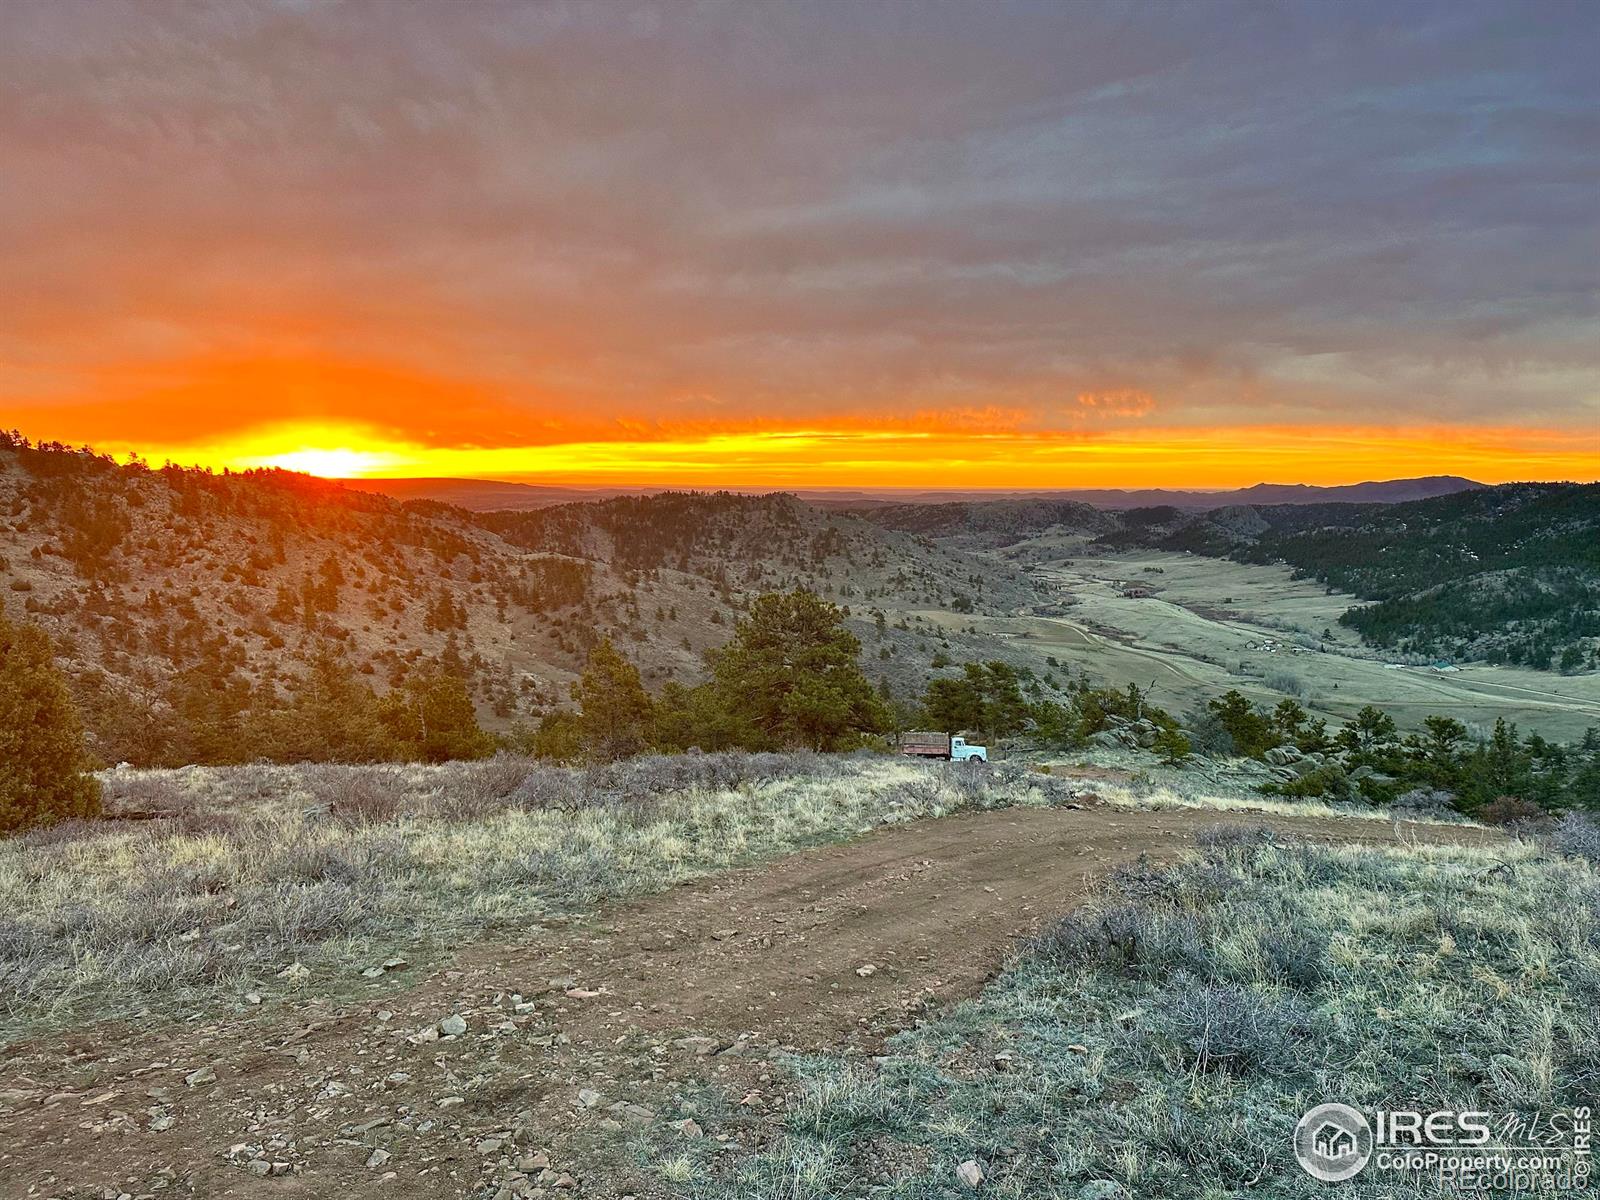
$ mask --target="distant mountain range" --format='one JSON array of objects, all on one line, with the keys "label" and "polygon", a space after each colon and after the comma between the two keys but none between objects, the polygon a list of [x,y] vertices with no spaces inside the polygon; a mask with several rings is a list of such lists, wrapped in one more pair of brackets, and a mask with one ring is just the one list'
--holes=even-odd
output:
[{"label": "distant mountain range", "polygon": [[[930,504],[1009,500],[1084,504],[1103,509],[1168,507],[1202,510],[1241,504],[1397,503],[1448,495],[1486,485],[1458,476],[1430,476],[1325,487],[1301,484],[1259,484],[1231,491],[1149,489],[971,490],[816,489],[790,490],[802,500],[820,507],[866,509],[887,505]],[[433,500],[476,511],[532,510],[560,504],[651,493],[668,489],[632,488],[583,488],[468,479],[368,479],[341,480],[347,488],[404,500]],[[728,489],[747,493],[756,489]]]}]

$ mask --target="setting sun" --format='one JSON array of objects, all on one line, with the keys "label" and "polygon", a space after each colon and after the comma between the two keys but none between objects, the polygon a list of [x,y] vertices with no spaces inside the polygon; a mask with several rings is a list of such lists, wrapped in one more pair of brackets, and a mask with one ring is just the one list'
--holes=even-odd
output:
[{"label": "setting sun", "polygon": [[306,448],[265,458],[260,465],[330,478],[351,478],[380,473],[385,460],[382,456],[346,448]]}]

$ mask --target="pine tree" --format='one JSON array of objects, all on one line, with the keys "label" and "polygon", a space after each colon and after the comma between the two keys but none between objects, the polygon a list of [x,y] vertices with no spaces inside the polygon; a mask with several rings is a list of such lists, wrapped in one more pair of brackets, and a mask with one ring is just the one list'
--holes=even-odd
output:
[{"label": "pine tree", "polygon": [[881,731],[889,725],[889,715],[859,664],[860,643],[845,625],[842,609],[802,589],[785,594],[765,594],[752,603],[748,617],[738,622],[733,640],[713,656],[714,684],[721,706],[742,727],[739,742],[753,749],[806,748],[836,750],[850,735]]},{"label": "pine tree", "polygon": [[85,772],[88,764],[79,720],[62,677],[54,664],[49,639],[43,631],[29,624],[13,625],[0,611],[0,834],[64,819],[98,817],[100,810],[99,782]]},{"label": "pine tree", "polygon": [[392,735],[410,755],[427,762],[482,758],[494,753],[494,739],[480,727],[464,680],[458,676],[439,673],[409,680],[401,691],[386,698],[384,720]]},{"label": "pine tree", "polygon": [[604,639],[591,651],[584,672],[572,691],[580,706],[579,733],[586,757],[600,761],[612,761],[639,753],[647,747],[652,723],[652,702],[642,683],[637,668],[616,651],[609,639]]}]

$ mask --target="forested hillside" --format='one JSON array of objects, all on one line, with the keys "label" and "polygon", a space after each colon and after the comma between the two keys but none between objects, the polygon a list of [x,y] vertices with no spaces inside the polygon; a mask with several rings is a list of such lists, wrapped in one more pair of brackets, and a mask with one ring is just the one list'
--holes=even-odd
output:
[{"label": "forested hillside", "polygon": [[[1079,532],[1110,532],[1123,526],[1122,517],[1083,502],[1041,499],[1008,499],[885,505],[860,509],[863,516],[876,525],[938,538],[964,538],[986,546],[1003,546],[1058,525]],[[1167,508],[1153,511],[1177,513],[1177,509]]]},{"label": "forested hillside", "polygon": [[1298,572],[1375,603],[1353,607],[1342,620],[1373,643],[1407,651],[1571,671],[1600,666],[1600,485],[1514,484],[1395,505],[1276,506],[1254,510],[1266,527],[1250,533],[1209,516],[1174,530],[1158,541],[1162,547],[1224,554],[1243,562],[1287,562]]},{"label": "forested hillside", "polygon": [[[275,471],[234,474],[116,462],[89,452],[0,434],[0,605],[48,631],[69,675],[98,759],[160,764],[273,756],[320,757],[324,731],[362,695],[415,695],[415,705],[461,688],[484,724],[506,730],[570,701],[568,690],[590,649],[604,636],[623,647],[651,685],[701,676],[706,649],[722,644],[752,595],[802,585],[851,609],[861,631],[881,627],[880,608],[1016,606],[1032,594],[1023,581],[908,535],[884,531],[848,515],[821,513],[787,496],[674,495],[562,506],[535,513],[477,514],[433,502],[402,503],[303,475]],[[889,629],[878,652],[892,657],[894,629]]]},{"label": "forested hillside", "polygon": [[1111,551],[1144,547],[1230,558],[1246,563],[1288,563],[1300,577],[1314,578],[1370,602],[1353,607],[1342,620],[1373,644],[1411,653],[1572,672],[1600,667],[1600,484],[1527,483],[1479,487],[1402,503],[1230,504],[1203,512],[1172,506],[1142,507],[1110,512],[1071,502],[1007,500],[885,506],[864,513],[873,522],[972,548],[1002,547],[1055,531],[1092,538],[1096,547]]}]

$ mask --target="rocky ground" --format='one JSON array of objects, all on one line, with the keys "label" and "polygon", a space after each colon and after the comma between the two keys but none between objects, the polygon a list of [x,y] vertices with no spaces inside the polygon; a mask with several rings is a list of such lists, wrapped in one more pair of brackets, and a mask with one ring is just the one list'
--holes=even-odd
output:
[{"label": "rocky ground", "polygon": [[[1169,859],[1220,816],[1202,811],[1131,812],[1099,806],[1088,791],[1072,807],[969,814],[884,830],[848,844],[794,854],[774,864],[710,877],[582,923],[542,930],[522,944],[469,947],[424,978],[401,958],[352,965],[368,996],[335,1004],[315,996],[220,1017],[161,1016],[79,1029],[11,1045],[0,1062],[0,1197],[323,1197],[389,1194],[419,1197],[671,1196],[717,1159],[763,1146],[779,1132],[792,1088],[784,1059],[796,1052],[847,1047],[866,1055],[929,1008],[975,993],[1001,964],[1013,939],[1068,908],[1109,868],[1143,855]],[[1329,840],[1482,839],[1488,832],[1351,819],[1270,817],[1269,824]]]}]

